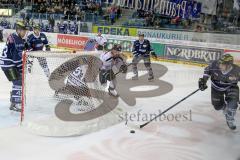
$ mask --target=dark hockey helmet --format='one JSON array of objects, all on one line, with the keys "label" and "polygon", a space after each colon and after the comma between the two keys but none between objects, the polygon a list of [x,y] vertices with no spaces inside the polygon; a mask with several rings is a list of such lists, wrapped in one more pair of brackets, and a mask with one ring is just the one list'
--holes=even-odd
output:
[{"label": "dark hockey helmet", "polygon": [[144,34],[143,33],[139,33],[138,36],[140,37],[144,37]]},{"label": "dark hockey helmet", "polygon": [[114,44],[112,48],[112,50],[120,51],[121,53],[122,48],[120,44]]},{"label": "dark hockey helmet", "polygon": [[220,64],[233,64],[234,59],[232,55],[228,54],[226,54],[222,56],[219,61]]},{"label": "dark hockey helmet", "polygon": [[28,30],[28,28],[26,24],[22,21],[18,21],[16,24],[16,30]]}]

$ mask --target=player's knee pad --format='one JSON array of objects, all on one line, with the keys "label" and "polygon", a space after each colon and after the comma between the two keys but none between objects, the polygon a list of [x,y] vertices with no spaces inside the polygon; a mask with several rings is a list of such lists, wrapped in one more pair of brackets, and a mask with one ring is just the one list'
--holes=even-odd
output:
[{"label": "player's knee pad", "polygon": [[13,103],[20,103],[22,102],[21,97],[22,99],[22,87],[21,80],[16,80],[18,81],[13,81],[13,83],[11,95],[10,101]]},{"label": "player's knee pad", "polygon": [[106,75],[106,79],[109,81],[111,81],[115,79],[115,75],[112,69],[110,70],[108,70]]},{"label": "player's knee pad", "polygon": [[238,103],[239,99],[239,88],[237,85],[236,87],[232,87],[227,90],[226,93],[226,101],[237,101]]},{"label": "player's knee pad", "polygon": [[134,56],[132,60],[132,65],[134,66],[135,64],[136,66],[139,61],[139,57],[138,56]]},{"label": "player's knee pad", "polygon": [[101,70],[99,74],[99,79],[101,84],[103,84],[107,82],[108,81],[114,80],[115,79],[115,75],[113,71],[111,70]]},{"label": "player's knee pad", "polygon": [[227,101],[227,107],[233,109],[237,109],[238,107],[238,101],[235,99],[231,99],[233,100]]},{"label": "player's knee pad", "polygon": [[150,57],[144,57],[144,64],[146,68],[151,69],[151,64]]},{"label": "player's knee pad", "polygon": [[147,62],[144,62],[145,67],[148,69],[152,68],[151,67],[151,63]]},{"label": "player's knee pad", "polygon": [[99,80],[101,84],[103,84],[107,83],[106,75],[105,77],[106,71],[104,70],[100,70],[99,75]]},{"label": "player's knee pad", "polygon": [[226,105],[224,99],[218,98],[212,98],[212,105],[214,106],[215,110],[223,110],[221,109],[225,108]]}]

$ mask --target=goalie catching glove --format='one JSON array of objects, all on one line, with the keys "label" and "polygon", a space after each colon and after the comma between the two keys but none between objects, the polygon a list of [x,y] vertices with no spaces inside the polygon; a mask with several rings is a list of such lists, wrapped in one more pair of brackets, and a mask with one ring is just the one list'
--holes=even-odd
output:
[{"label": "goalie catching glove", "polygon": [[46,51],[51,51],[51,49],[49,45],[45,45]]}]

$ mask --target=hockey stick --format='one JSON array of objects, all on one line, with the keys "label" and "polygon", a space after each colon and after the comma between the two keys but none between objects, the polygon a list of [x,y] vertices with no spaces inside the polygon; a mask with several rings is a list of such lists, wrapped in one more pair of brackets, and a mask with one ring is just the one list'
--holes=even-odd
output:
[{"label": "hockey stick", "polygon": [[[144,127],[150,123],[155,120],[159,117],[161,116],[176,106],[190,97],[199,91],[201,89],[198,89],[196,90],[179,101],[170,107],[165,110],[161,113],[153,118],[147,122],[139,126],[138,125],[137,128],[141,128],[140,129]],[[136,128],[136,126],[129,125],[131,126],[135,128]]]}]

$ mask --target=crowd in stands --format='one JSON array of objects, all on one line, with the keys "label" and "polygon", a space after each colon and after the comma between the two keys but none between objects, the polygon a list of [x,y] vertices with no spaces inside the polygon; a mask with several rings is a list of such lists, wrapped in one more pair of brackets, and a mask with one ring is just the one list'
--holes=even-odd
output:
[{"label": "crowd in stands", "polygon": [[[92,22],[98,24],[102,21],[104,22],[104,25],[114,25],[119,18],[121,17],[122,13],[122,8],[113,4],[109,5],[103,4],[101,0],[24,0],[24,2],[31,3],[32,9],[25,13],[21,14],[21,17],[29,23],[31,23],[31,18],[37,18],[32,16],[33,13],[45,16],[45,20],[49,21],[47,26],[46,24],[44,28],[50,26],[52,31],[58,24],[55,22],[56,18],[56,14],[59,14],[58,21],[61,19],[65,20],[78,21],[85,21]],[[151,11],[138,10],[134,12],[131,18],[129,17],[123,25],[130,27],[144,27],[158,29],[166,28],[169,29],[178,29],[189,30],[198,32],[213,31],[217,31],[235,33],[240,33],[240,14],[239,10],[233,10],[227,9],[220,5],[219,5],[217,9],[217,15],[211,15],[199,13],[198,18],[194,18],[190,16],[182,19],[181,17],[167,17]],[[0,6],[9,4],[10,5],[20,6],[23,5],[23,0],[0,0]],[[10,26],[4,20],[0,25],[6,28]],[[48,15],[47,17],[44,15]]]},{"label": "crowd in stands", "polygon": [[91,21],[96,21],[100,19],[104,19],[107,20],[113,24],[115,23],[116,19],[120,17],[121,11],[120,7],[115,7],[114,5],[108,8],[103,8],[101,1],[96,1],[82,0],[78,1],[72,0],[34,0],[33,5],[31,12],[32,13],[40,13],[45,14],[43,13],[54,14],[62,14],[63,17],[60,18],[66,19],[82,21],[84,20],[88,20],[88,17],[91,16],[90,22]]},{"label": "crowd in stands", "polygon": [[163,28],[178,29],[182,29],[196,31],[200,32],[207,31],[215,31],[237,33],[235,32],[240,33],[240,11],[235,9],[228,9],[221,7],[223,6],[218,6],[217,13],[216,15],[212,15],[201,13],[199,13],[198,18],[194,18],[190,16],[183,19],[179,18],[181,17],[176,17],[172,18],[168,17],[155,13],[151,11],[138,10],[132,14],[132,19],[128,21],[124,24],[125,26],[142,27],[152,27],[156,29]]},{"label": "crowd in stands", "polygon": [[23,0],[0,0],[0,8],[3,7],[12,7],[16,8],[24,6],[23,5]]}]

